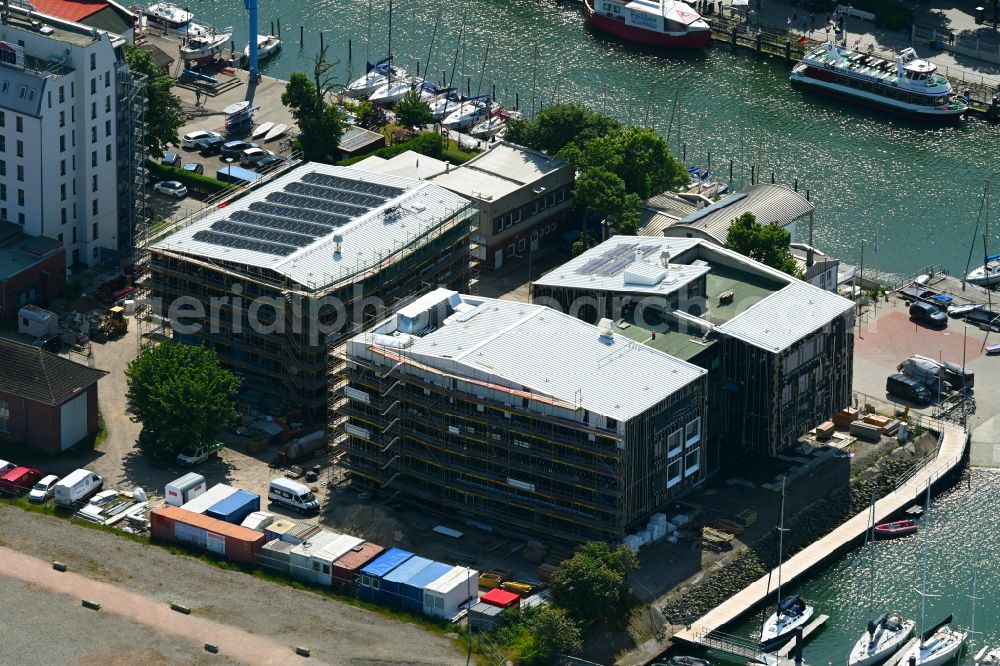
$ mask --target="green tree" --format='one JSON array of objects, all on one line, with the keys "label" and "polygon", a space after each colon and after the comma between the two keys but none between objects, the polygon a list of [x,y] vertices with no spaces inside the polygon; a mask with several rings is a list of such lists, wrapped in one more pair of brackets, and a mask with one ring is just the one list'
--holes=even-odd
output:
[{"label": "green tree", "polygon": [[726,247],[790,275],[801,277],[801,273],[789,249],[791,235],[776,222],[765,224],[758,222],[752,213],[748,212],[734,219],[727,234]]},{"label": "green tree", "polygon": [[572,256],[577,256],[589,249],[596,246],[597,242],[593,235],[588,231],[584,231],[579,238],[572,243],[571,250]]},{"label": "green tree", "polygon": [[333,99],[333,93],[340,85],[335,82],[332,70],[339,60],[332,63],[326,61],[326,46],[315,56],[312,79],[300,72],[292,74],[281,98],[282,103],[289,109],[300,131],[300,140],[305,158],[310,161],[329,161],[334,156],[344,132],[346,123],[346,116],[340,108],[329,101]]},{"label": "green tree", "polygon": [[589,140],[604,136],[611,132],[620,129],[621,125],[617,120],[591,110],[579,104],[558,104],[543,108],[532,120],[513,121],[509,123],[505,136],[508,141],[547,152],[554,155],[570,144],[584,144]]},{"label": "green tree", "polygon": [[145,141],[148,154],[154,158],[162,157],[169,144],[179,144],[178,130],[186,123],[180,100],[171,90],[174,80],[154,63],[149,52],[126,42],[124,49],[126,61],[132,73],[146,76],[145,94],[146,100],[145,120],[147,127]]},{"label": "green tree", "polygon": [[526,608],[515,614],[510,614],[505,622],[495,629],[493,636],[498,645],[507,646],[507,657],[519,665],[528,666],[548,666],[555,654],[571,655],[580,651],[582,647],[581,631],[579,625],[566,615],[566,611],[551,604],[544,604]]},{"label": "green tree", "polygon": [[408,128],[422,127],[435,121],[429,104],[423,100],[417,90],[410,90],[394,105],[393,111],[399,124]]},{"label": "green tree", "polygon": [[215,441],[223,426],[236,417],[235,402],[241,381],[232,373],[220,366],[216,352],[206,347],[174,343],[168,341],[144,351],[128,365],[125,373],[128,387],[127,396],[133,415],[133,421],[142,423],[146,439],[151,442],[150,452],[168,457],[176,454],[188,444]]},{"label": "green tree", "polygon": [[620,216],[625,203],[626,192],[624,181],[616,174],[601,166],[590,166],[581,171],[577,177],[573,191],[574,201],[584,211],[584,221],[591,212],[607,217],[613,217]]},{"label": "green tree", "polygon": [[595,166],[601,166],[615,173],[624,181],[627,192],[636,194],[643,200],[656,194],[689,183],[690,176],[682,164],[673,157],[665,139],[657,135],[651,130],[638,127],[628,127],[599,138],[590,140],[581,146],[571,145],[560,152],[559,157],[567,160],[579,169]]},{"label": "green tree", "polygon": [[565,610],[570,617],[588,624],[594,621],[612,618],[624,611],[631,596],[631,589],[628,583],[628,574],[638,567],[638,558],[624,544],[612,551],[605,542],[589,542],[561,565],[553,577],[551,585],[552,602]]}]

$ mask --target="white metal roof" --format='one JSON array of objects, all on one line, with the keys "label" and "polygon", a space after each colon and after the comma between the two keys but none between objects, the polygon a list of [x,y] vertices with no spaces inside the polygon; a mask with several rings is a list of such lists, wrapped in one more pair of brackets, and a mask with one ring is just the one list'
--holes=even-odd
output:
[{"label": "white metal roof", "polygon": [[448,170],[449,166],[447,162],[412,151],[406,151],[389,159],[379,158],[374,156],[353,164],[353,168],[395,176],[423,180],[429,179]]},{"label": "white metal roof", "polygon": [[541,152],[506,142],[497,142],[483,153],[464,164],[432,178],[433,182],[467,197],[485,200],[499,199],[565,166],[566,162]]},{"label": "white metal roof", "polygon": [[[481,380],[548,397],[572,408],[582,408],[617,419],[625,419],[636,415],[706,374],[703,369],[621,336],[601,336],[597,327],[547,307],[494,299],[462,296],[460,310],[421,335],[403,336],[406,358],[459,377]],[[378,334],[393,334],[398,317],[394,317],[371,332],[355,336],[352,343],[366,347],[379,344]],[[442,300],[450,300],[454,292],[438,290]]]},{"label": "white metal roof", "polygon": [[[659,274],[661,263],[660,254],[665,251],[674,256],[699,244],[699,239],[632,236],[617,235],[581,254],[535,281],[536,285],[604,291],[618,291],[662,295],[671,293],[708,272],[709,267],[671,263],[663,278],[651,284],[642,284],[628,280],[635,274]],[[616,261],[624,262],[627,258],[632,260],[612,274],[607,274]],[[599,265],[600,260],[618,252],[622,253],[616,258]],[[643,256],[637,259],[634,250],[643,250]]]},{"label": "white metal roof", "polygon": [[464,586],[469,586],[471,591],[475,593],[478,589],[479,572],[459,565],[454,567],[444,574],[427,585],[424,589],[425,592],[429,592],[441,594],[446,594],[456,587]]},{"label": "white metal roof", "polygon": [[[310,289],[320,289],[351,277],[357,273],[380,265],[412,241],[459,213],[472,214],[469,202],[456,194],[431,183],[344,167],[307,163],[193,224],[153,245],[152,249],[270,269]],[[328,181],[347,184],[345,189],[323,185]],[[341,238],[340,252],[336,251],[336,236]],[[369,184],[377,193],[365,191]]]},{"label": "white metal roof", "polygon": [[808,199],[791,188],[778,184],[758,184],[749,187],[746,191],[732,194],[707,207],[697,211],[680,220],[678,225],[689,226],[711,235],[721,244],[725,243],[732,222],[746,212],[753,213],[757,221],[763,224],[778,222],[783,228],[815,211],[815,207]]},{"label": "white metal roof", "polygon": [[852,302],[832,292],[824,290],[795,279],[788,285],[758,302],[719,327],[721,332],[767,350],[777,352],[785,349],[804,337],[814,332],[853,307]]}]

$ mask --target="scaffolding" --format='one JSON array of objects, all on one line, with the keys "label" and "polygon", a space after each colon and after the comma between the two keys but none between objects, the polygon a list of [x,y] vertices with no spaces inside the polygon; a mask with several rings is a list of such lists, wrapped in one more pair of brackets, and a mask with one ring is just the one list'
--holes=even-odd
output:
[{"label": "scaffolding", "polygon": [[116,76],[118,84],[117,112],[119,169],[119,198],[118,251],[123,264],[138,260],[136,250],[140,234],[144,233],[150,223],[148,192],[145,174],[145,164],[148,156],[146,111],[147,107],[146,88],[147,76],[131,71],[123,58],[116,63]]}]

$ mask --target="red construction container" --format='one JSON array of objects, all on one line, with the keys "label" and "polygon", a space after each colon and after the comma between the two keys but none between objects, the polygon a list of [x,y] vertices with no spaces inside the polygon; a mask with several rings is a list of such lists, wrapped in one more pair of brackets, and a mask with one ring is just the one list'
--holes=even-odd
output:
[{"label": "red construction container", "polygon": [[343,592],[352,593],[356,592],[358,571],[384,552],[385,548],[377,544],[369,542],[363,542],[333,562],[332,567],[332,584]]},{"label": "red construction container", "polygon": [[520,600],[520,595],[498,588],[491,590],[480,598],[480,602],[503,608],[519,608]]},{"label": "red construction container", "polygon": [[172,506],[166,506],[150,511],[151,538],[189,544],[222,555],[228,560],[252,565],[256,564],[258,555],[265,541],[265,535],[261,532]]}]

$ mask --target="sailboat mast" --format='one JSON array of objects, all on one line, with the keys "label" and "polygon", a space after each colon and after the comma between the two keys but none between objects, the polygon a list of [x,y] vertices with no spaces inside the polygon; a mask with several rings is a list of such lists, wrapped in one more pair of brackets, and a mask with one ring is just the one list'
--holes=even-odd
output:
[{"label": "sailboat mast", "polygon": [[924,641],[925,619],[927,588],[927,579],[929,548],[930,506],[931,491],[930,480],[928,480],[927,487],[927,493],[925,507],[926,523],[924,527],[923,561],[922,587],[921,592],[920,645],[922,646]]},{"label": "sailboat mast", "polygon": [[782,481],[782,492],[780,510],[779,537],[779,554],[778,577],[777,584],[778,600],[779,608],[782,598],[781,594],[782,580],[783,548],[784,521],[785,505],[785,479],[783,476]]},{"label": "sailboat mast", "polygon": [[[984,206],[985,210],[984,223],[985,227],[984,236],[984,277],[989,277],[988,260],[989,215],[990,197],[990,182],[988,179],[984,197]],[[988,308],[992,313],[992,301],[991,297],[992,289],[986,288],[988,300]]]},{"label": "sailboat mast", "polygon": [[387,56],[388,70],[387,74],[389,87],[391,87],[392,81],[393,58],[392,57],[392,21],[393,7],[392,0],[389,1],[388,32],[388,54]]},{"label": "sailboat mast", "polygon": [[970,660],[970,664],[974,664],[974,659],[975,651],[974,647],[975,643],[975,613],[977,596],[977,586],[978,562],[974,562],[974,566],[972,586],[971,607],[971,625],[969,634],[970,638],[970,648],[969,652]]},{"label": "sailboat mast", "polygon": [[869,569],[869,620],[874,620],[874,599],[875,595],[874,584],[874,537],[875,515],[875,491],[873,487],[871,495],[870,514],[869,528],[866,532],[865,538],[868,557]]}]

